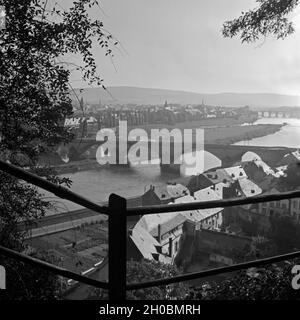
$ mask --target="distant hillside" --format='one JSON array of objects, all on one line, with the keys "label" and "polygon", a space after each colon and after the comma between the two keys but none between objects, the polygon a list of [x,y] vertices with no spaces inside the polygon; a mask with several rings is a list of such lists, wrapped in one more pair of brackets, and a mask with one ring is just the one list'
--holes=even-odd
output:
[{"label": "distant hillside", "polygon": [[203,99],[205,104],[210,105],[230,106],[235,107],[248,105],[252,107],[269,107],[292,106],[300,106],[300,96],[283,95],[275,94],[268,94],[261,93],[257,94],[235,93],[205,94],[182,91],[178,91],[159,89],[154,89],[134,87],[108,87],[107,89],[109,93],[101,88],[94,88],[76,89],[77,96],[80,98],[82,97],[86,103],[94,104],[99,103],[100,99],[102,104],[118,103],[121,104],[127,103],[140,104],[163,104],[166,99],[169,103],[190,104],[201,104]]}]

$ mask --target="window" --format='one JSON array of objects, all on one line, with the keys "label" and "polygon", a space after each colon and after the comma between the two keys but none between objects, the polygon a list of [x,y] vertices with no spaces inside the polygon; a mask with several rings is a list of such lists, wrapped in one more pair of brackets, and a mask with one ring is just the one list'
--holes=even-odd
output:
[{"label": "window", "polygon": [[293,203],[293,208],[296,209],[297,207],[297,200],[294,200]]},{"label": "window", "polygon": [[286,203],[282,202],[282,208],[286,209],[287,207]]},{"label": "window", "polygon": [[280,201],[277,201],[276,203],[276,207],[280,208]]}]

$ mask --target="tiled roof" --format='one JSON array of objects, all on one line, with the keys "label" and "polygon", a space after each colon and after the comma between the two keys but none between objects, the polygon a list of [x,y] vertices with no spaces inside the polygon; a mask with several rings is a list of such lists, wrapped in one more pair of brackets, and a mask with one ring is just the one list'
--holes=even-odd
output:
[{"label": "tiled roof", "polygon": [[250,162],[254,163],[257,167],[262,169],[265,173],[265,174],[269,175],[278,176],[278,175],[267,163],[262,160],[260,156],[259,157],[256,153],[249,151],[242,156],[242,162]]},{"label": "tiled roof", "polygon": [[[210,187],[207,188],[199,190],[195,193],[195,197],[189,196],[182,197],[175,200],[175,203],[183,203],[199,201],[219,200],[223,198],[214,190]],[[213,208],[209,209],[193,210],[181,212],[182,215],[184,216],[188,219],[197,222],[199,222],[223,210],[223,208]]]},{"label": "tiled roof", "polygon": [[[222,198],[222,196],[211,187],[209,187],[198,191],[194,193],[195,200],[198,201],[206,201],[221,200]],[[214,208],[206,209],[199,210],[206,218],[210,216],[214,215],[219,212],[223,210],[223,208],[219,207],[218,208]]]},{"label": "tiled roof", "polygon": [[167,190],[169,194],[170,194],[172,198],[177,198],[185,195],[189,195],[189,190],[183,185],[178,183],[176,184],[167,184]]},{"label": "tiled roof", "polygon": [[142,206],[142,198],[141,196],[137,196],[137,197],[128,198],[126,199],[127,203],[127,208],[138,207]]},{"label": "tiled roof", "polygon": [[[171,219],[160,224],[161,231],[161,235],[163,235],[169,232],[170,232],[176,228],[181,225],[186,221],[186,217],[181,213],[175,212],[175,214]],[[158,225],[156,225],[150,232],[152,236],[157,237],[158,235]]]},{"label": "tiled roof", "polygon": [[[260,187],[250,180],[246,178],[242,178],[244,179],[239,179],[238,182],[245,197],[250,197],[261,194],[262,193],[262,189]],[[242,206],[246,209],[250,209],[253,205],[254,204],[249,204]]]},{"label": "tiled roof", "polygon": [[166,263],[170,263],[171,262],[171,258],[166,256],[159,253],[157,249],[161,246],[159,243],[149,232],[139,225],[136,225],[132,230],[130,237],[136,246],[137,248],[145,259],[153,260],[155,256],[156,257],[157,257],[159,261]]},{"label": "tiled roof", "polygon": [[161,226],[169,224],[171,220],[179,214],[180,213],[174,212],[168,212],[170,213],[159,214],[155,214],[145,215],[136,223],[151,233],[152,231],[153,230],[158,228],[156,227],[160,224]]},{"label": "tiled roof", "polygon": [[224,169],[229,175],[233,180],[237,180],[247,176],[242,166],[235,166],[233,167],[229,167]]},{"label": "tiled roof", "polygon": [[300,160],[300,154],[299,150],[297,150],[293,152],[292,151],[292,155],[298,160]]},{"label": "tiled roof", "polygon": [[157,195],[157,197],[161,200],[170,200],[175,199],[184,195],[185,195],[189,194],[189,190],[184,185],[177,183],[169,183],[165,185],[154,186],[150,186],[150,191],[152,187],[153,192]]},{"label": "tiled roof", "polygon": [[262,193],[262,189],[260,187],[250,180],[246,178],[242,178],[244,179],[239,179],[238,181],[242,191],[246,197],[251,197]]},{"label": "tiled roof", "polygon": [[188,189],[194,192],[195,191],[199,189],[199,187],[201,188],[205,188],[210,186],[214,183],[204,175],[202,174],[198,175],[197,175],[190,177],[190,179],[187,185]]},{"label": "tiled roof", "polygon": [[136,246],[143,256],[144,258],[152,260],[153,258],[152,254],[157,252],[156,246],[160,246],[160,245],[154,237],[152,237],[150,233],[139,225],[136,225],[132,230],[132,235],[131,233],[130,237]]},{"label": "tiled roof", "polygon": [[203,173],[203,175],[207,178],[214,184],[221,182],[228,183],[232,182],[233,180],[231,176],[223,169],[215,169],[217,170],[213,170]]},{"label": "tiled roof", "polygon": [[221,198],[221,196],[215,191],[213,187],[208,187],[203,189],[202,189],[195,192],[194,195],[195,199],[198,201],[205,201],[216,200],[220,200]]}]

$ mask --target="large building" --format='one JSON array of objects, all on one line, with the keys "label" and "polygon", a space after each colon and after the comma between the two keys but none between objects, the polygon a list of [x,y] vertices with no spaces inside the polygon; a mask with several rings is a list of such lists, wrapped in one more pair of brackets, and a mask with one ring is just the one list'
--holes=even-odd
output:
[{"label": "large building", "polygon": [[176,213],[155,214],[145,215],[140,219],[135,227],[142,228],[158,242],[161,248],[161,254],[165,255],[170,257],[172,262],[175,257],[179,249],[180,239],[183,232],[183,225],[186,220],[186,218],[183,214],[175,212]]},{"label": "large building", "polygon": [[[294,222],[300,223],[300,199],[296,198],[298,199],[293,199],[276,201],[260,203],[258,206],[258,212],[269,217],[284,215],[288,215],[293,218]],[[275,188],[273,188],[268,192],[264,194],[266,194],[270,193],[271,194],[281,193]]]}]

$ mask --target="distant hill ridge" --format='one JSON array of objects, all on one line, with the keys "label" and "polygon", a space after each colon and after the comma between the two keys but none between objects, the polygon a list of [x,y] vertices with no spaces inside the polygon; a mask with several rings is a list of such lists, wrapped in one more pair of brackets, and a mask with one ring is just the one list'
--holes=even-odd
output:
[{"label": "distant hill ridge", "polygon": [[291,107],[300,106],[300,96],[286,95],[266,93],[231,93],[205,94],[183,91],[134,87],[116,86],[116,87],[107,87],[108,92],[101,88],[91,88],[75,89],[76,94],[80,98],[82,97],[85,102],[91,104],[98,104],[100,100],[102,104],[125,104],[129,103],[136,104],[149,104],[153,105],[158,104],[163,104],[166,99],[169,103],[190,104],[201,104],[203,100],[206,105],[214,105],[238,107],[248,105],[252,107],[279,107],[284,106]]}]

